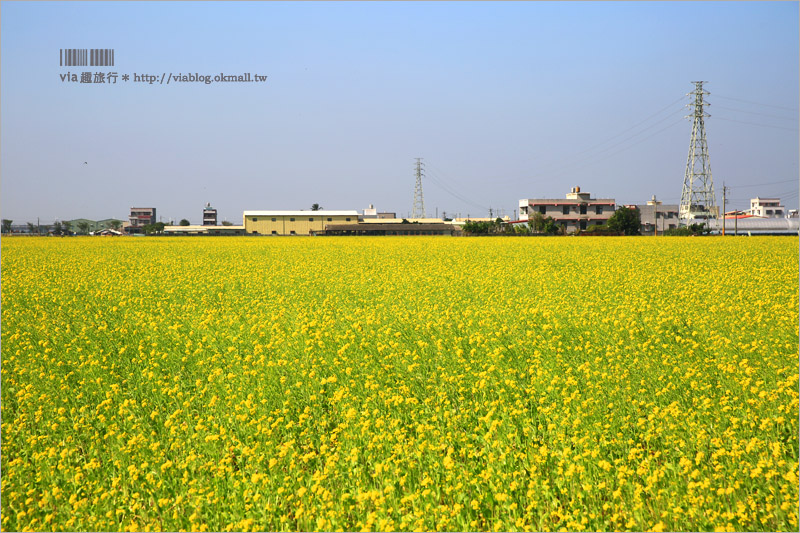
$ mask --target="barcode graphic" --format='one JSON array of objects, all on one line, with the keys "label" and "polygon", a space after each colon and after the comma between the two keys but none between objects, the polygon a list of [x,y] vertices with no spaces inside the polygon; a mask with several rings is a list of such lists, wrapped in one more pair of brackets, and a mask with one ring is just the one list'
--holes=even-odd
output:
[{"label": "barcode graphic", "polygon": [[114,66],[114,49],[60,49],[60,66]]}]

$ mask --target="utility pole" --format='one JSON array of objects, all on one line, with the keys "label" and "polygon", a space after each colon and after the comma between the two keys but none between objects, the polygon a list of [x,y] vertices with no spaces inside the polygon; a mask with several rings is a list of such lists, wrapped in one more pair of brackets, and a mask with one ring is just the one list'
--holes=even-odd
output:
[{"label": "utility pole", "polygon": [[718,215],[717,211],[704,124],[704,118],[711,116],[704,112],[704,104],[703,96],[710,94],[703,90],[703,81],[694,82],[696,87],[694,92],[686,95],[694,95],[694,103],[686,105],[692,110],[692,114],[685,118],[693,118],[693,126],[679,210],[679,225],[689,225],[695,219],[716,219]]},{"label": "utility pole", "polygon": [[[656,195],[653,195],[651,200],[647,202],[648,207],[650,205],[654,206],[654,236],[658,236],[658,206],[661,202],[656,199]],[[663,230],[663,223],[662,228]]]},{"label": "utility pole", "polygon": [[416,170],[415,168],[416,181],[414,193],[414,200],[412,218],[425,218],[425,212],[423,192],[422,186],[423,168],[422,158],[416,158]]},{"label": "utility pole", "polygon": [[725,225],[726,219],[726,204],[727,188],[723,181],[723,199],[722,222],[722,236],[724,237],[726,234],[726,229]]},{"label": "utility pole", "polygon": [[658,237],[658,202],[655,195],[653,195],[654,211],[654,236]]}]

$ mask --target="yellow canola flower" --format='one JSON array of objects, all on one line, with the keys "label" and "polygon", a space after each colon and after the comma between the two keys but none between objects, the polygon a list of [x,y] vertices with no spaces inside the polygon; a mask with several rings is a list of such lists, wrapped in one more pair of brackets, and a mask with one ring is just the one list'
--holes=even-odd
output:
[{"label": "yellow canola flower", "polygon": [[798,484],[798,293],[796,237],[708,238],[419,238],[47,239],[9,237],[0,241],[2,308],[2,470],[3,530],[490,530],[797,530]]}]

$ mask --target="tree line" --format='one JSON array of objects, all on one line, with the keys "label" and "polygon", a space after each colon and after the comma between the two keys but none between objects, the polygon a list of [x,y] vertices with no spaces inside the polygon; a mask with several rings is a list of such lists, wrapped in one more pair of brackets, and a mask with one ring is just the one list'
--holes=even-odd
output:
[{"label": "tree line", "polygon": [[[526,224],[513,225],[504,222],[500,217],[493,221],[466,221],[462,228],[465,234],[470,235],[566,235],[566,227],[561,225],[554,218],[535,212]],[[592,225],[585,229],[580,231],[581,234],[610,235],[639,235],[641,226],[641,216],[638,208],[621,207],[610,217],[606,225]]]}]

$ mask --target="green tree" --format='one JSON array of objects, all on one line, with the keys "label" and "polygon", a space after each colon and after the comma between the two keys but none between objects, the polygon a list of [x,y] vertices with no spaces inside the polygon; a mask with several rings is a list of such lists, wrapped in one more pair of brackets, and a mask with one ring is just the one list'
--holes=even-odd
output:
[{"label": "green tree", "polygon": [[62,234],[71,235],[71,222],[65,220],[62,224]]},{"label": "green tree", "polygon": [[619,207],[609,219],[607,225],[610,230],[628,235],[639,235],[641,227],[641,218],[639,209],[635,208]]},{"label": "green tree", "polygon": [[587,229],[579,231],[582,234],[605,235],[618,235],[618,232],[610,228],[606,225],[590,225]]},{"label": "green tree", "polygon": [[497,221],[492,222],[467,220],[462,227],[464,233],[470,235],[487,235],[492,233],[496,233],[498,228]]},{"label": "green tree", "polygon": [[553,218],[548,216],[546,218],[541,212],[536,212],[528,223],[531,230],[535,233],[553,235],[557,233],[559,229],[558,226]]},{"label": "green tree", "polygon": [[221,224],[223,225],[221,226],[232,226],[233,224],[232,222],[225,220],[223,220]]},{"label": "green tree", "polygon": [[11,227],[13,222],[13,220],[7,219],[2,219],[2,232],[7,234],[12,232],[11,231]]},{"label": "green tree", "polygon": [[321,204],[315,203],[313,205],[312,203],[311,210],[314,211],[318,211],[323,209],[323,207],[319,205]]},{"label": "green tree", "polygon": [[114,219],[110,221],[110,227],[118,232],[121,227],[123,223],[119,220]]},{"label": "green tree", "polygon": [[663,235],[670,236],[689,236],[706,235],[710,234],[710,228],[705,227],[705,223],[694,223],[687,226],[681,226],[676,228],[672,228],[665,231]]},{"label": "green tree", "polygon": [[165,225],[163,222],[156,222],[158,223],[148,224],[143,227],[146,235],[158,235],[163,234],[163,232]]},{"label": "green tree", "polygon": [[191,225],[190,221],[184,218],[185,219],[181,219],[179,223],[180,226],[187,226]]},{"label": "green tree", "polygon": [[27,222],[27,225],[29,233],[32,234],[36,233],[36,226],[30,222]]},{"label": "green tree", "polygon": [[62,223],[59,221],[55,221],[52,227],[54,236],[55,235],[62,235],[64,230],[63,229]]},{"label": "green tree", "polygon": [[89,233],[88,232],[90,225],[87,221],[82,221],[77,224],[77,225],[81,233],[85,235]]}]

